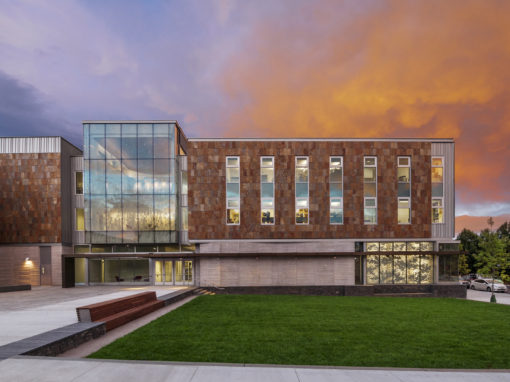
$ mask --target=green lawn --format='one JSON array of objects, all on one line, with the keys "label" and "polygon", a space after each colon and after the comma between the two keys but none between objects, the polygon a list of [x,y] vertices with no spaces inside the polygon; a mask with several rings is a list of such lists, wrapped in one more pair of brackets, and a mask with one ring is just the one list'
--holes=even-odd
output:
[{"label": "green lawn", "polygon": [[213,296],[201,296],[92,354],[91,358],[243,363],[307,365],[370,366],[437,368],[510,368],[510,306],[491,304],[465,300],[426,298],[331,297],[305,296],[217,295]]}]

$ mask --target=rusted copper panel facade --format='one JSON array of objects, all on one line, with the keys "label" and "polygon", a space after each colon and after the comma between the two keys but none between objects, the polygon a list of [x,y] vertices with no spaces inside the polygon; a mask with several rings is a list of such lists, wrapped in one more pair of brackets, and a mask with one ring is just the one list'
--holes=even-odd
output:
[{"label": "rusted copper panel facade", "polygon": [[59,153],[21,153],[19,154],[0,154],[0,243],[56,243],[61,241],[61,157]]},{"label": "rusted copper panel facade", "polygon": [[[371,142],[347,141],[198,141],[191,140],[188,145],[189,199],[189,240],[252,239],[331,239],[354,238],[427,238],[431,236],[430,142],[377,141]],[[241,222],[239,226],[226,224],[225,156],[240,156],[241,184]],[[329,156],[344,156],[344,225],[329,225]],[[260,156],[275,156],[275,225],[260,225]],[[378,210],[378,225],[363,225],[363,156],[378,156],[377,190]],[[294,212],[295,200],[295,156],[309,156],[309,175],[310,225],[296,225]],[[398,225],[397,220],[397,156],[411,156],[412,163],[411,188],[412,212],[410,225]]]}]

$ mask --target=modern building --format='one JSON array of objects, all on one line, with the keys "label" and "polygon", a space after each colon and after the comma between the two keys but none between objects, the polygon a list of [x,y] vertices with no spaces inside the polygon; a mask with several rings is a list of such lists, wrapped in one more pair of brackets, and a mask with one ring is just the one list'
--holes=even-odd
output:
[{"label": "modern building", "polygon": [[60,137],[0,138],[0,286],[25,284],[38,285],[61,285],[62,281],[61,261],[62,254],[73,254],[73,224],[71,164],[74,156],[82,157],[82,151]]},{"label": "modern building", "polygon": [[84,121],[84,154],[68,157],[72,191],[66,191],[72,217],[72,250],[62,251],[63,286],[106,284],[159,284],[219,287],[281,286],[315,286],[397,284],[406,285],[456,283],[458,272],[458,242],[454,241],[454,141],[450,139],[187,139],[177,121]]}]

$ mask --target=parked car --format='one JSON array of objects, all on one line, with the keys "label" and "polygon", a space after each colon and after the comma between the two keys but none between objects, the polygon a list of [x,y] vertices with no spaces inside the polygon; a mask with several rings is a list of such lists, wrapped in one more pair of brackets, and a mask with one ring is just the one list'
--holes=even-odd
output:
[{"label": "parked car", "polygon": [[471,283],[471,279],[469,275],[464,275],[466,276],[459,276],[459,284],[465,286],[468,290],[470,287]]},{"label": "parked car", "polygon": [[471,289],[474,290],[492,291],[492,287],[494,286],[494,292],[505,292],[507,291],[507,287],[505,286],[501,280],[495,279],[494,280],[494,285],[492,279],[476,279],[471,282]]}]

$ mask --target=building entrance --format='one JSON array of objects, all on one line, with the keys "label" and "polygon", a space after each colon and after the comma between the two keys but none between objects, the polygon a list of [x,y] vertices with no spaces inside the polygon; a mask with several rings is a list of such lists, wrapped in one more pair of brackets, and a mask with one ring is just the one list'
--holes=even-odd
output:
[{"label": "building entrance", "polygon": [[163,259],[161,260],[155,260],[154,265],[155,285],[193,285],[193,260],[177,260]]}]

